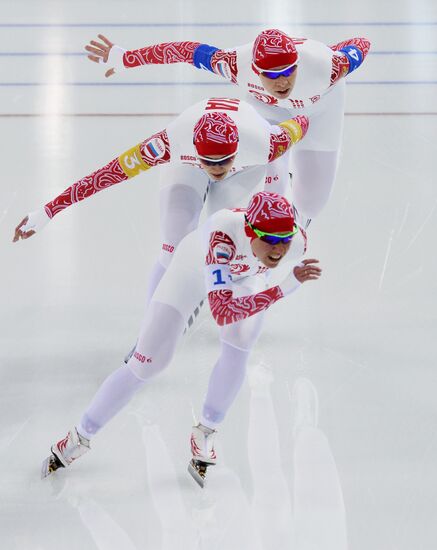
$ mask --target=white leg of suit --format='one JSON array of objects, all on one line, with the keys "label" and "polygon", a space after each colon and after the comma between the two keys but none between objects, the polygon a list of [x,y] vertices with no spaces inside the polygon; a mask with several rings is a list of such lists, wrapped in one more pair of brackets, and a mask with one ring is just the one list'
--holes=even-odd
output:
[{"label": "white leg of suit", "polygon": [[170,165],[161,167],[160,216],[161,239],[162,239],[160,254],[149,276],[146,302],[147,306],[151,300],[156,288],[169,265],[172,259],[174,252],[182,239],[189,233],[197,228],[200,216],[208,191],[209,179],[203,171],[195,167],[180,165]]},{"label": "white leg of suit", "polygon": [[309,116],[310,125],[306,136],[286,154],[267,166],[265,190],[289,196],[287,172],[293,173],[291,200],[303,217],[308,218],[313,218],[317,216],[326,204],[332,190],[336,175],[343,131],[345,83],[344,78],[334,86],[318,101],[310,107],[303,109],[288,110],[280,108],[272,110],[262,105],[255,105],[258,111],[271,123],[275,124],[300,114]]},{"label": "white leg of suit", "polygon": [[[195,307],[206,298],[203,270],[204,255],[198,232],[192,232],[182,241],[175,254],[170,267],[165,273],[157,288],[152,301],[145,314],[135,351],[126,366],[122,366],[105,380],[88,407],[79,426],[79,432],[87,438],[91,437],[125,406],[144,383],[167,367],[173,358],[177,344],[183,333],[184,328]],[[243,381],[248,353],[253,346],[261,330],[263,313],[222,328],[219,333],[223,343],[222,354],[214,370],[214,376],[209,392],[210,399],[206,404],[212,412],[212,421],[220,421],[233,401]],[[236,294],[245,295],[264,289],[266,285],[264,273],[241,281],[235,287]],[[227,360],[231,355],[235,369],[233,377],[227,370]]]},{"label": "white leg of suit", "polygon": [[293,203],[302,215],[309,218],[315,218],[327,203],[335,181],[342,138],[344,117],[344,103],[345,81],[343,80],[336,85],[309,111],[310,123],[308,132],[304,139],[292,149],[291,160],[291,170],[293,174],[292,187],[292,199]]}]

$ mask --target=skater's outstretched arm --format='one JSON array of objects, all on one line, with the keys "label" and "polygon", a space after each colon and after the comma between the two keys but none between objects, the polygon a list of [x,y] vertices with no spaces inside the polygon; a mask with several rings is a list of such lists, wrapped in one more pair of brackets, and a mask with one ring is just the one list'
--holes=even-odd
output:
[{"label": "skater's outstretched arm", "polygon": [[88,58],[92,61],[106,64],[108,68],[105,74],[107,78],[118,72],[143,65],[156,64],[188,63],[199,69],[207,70],[236,83],[237,71],[236,52],[222,50],[214,46],[193,41],[167,42],[153,45],[134,50],[126,50],[114,44],[104,35],[98,34],[99,41],[93,39],[84,49],[89,53]]},{"label": "skater's outstretched arm", "polygon": [[280,299],[293,292],[303,283],[310,280],[317,280],[321,274],[321,269],[315,265],[319,261],[315,259],[305,259],[299,265],[295,266],[287,278],[280,284],[255,294],[241,297],[233,297],[233,286],[230,265],[236,254],[236,246],[230,237],[221,231],[211,233],[209,251],[206,260],[206,275],[209,305],[213,316],[217,324],[221,326],[239,321],[256,314],[268,308]]},{"label": "skater's outstretched arm", "polygon": [[365,38],[352,38],[329,47],[336,53],[332,57],[331,84],[332,85],[340,79],[346,76],[358,68],[362,64],[370,49],[370,41]]},{"label": "skater's outstretched arm", "polygon": [[160,164],[170,162],[170,145],[166,131],[162,130],[135,146],[131,148],[112,160],[108,164],[76,182],[42,208],[27,215],[15,229],[13,242],[31,237],[34,233],[39,231],[57,214],[66,208],[91,196],[107,188],[136,176],[141,172]]}]

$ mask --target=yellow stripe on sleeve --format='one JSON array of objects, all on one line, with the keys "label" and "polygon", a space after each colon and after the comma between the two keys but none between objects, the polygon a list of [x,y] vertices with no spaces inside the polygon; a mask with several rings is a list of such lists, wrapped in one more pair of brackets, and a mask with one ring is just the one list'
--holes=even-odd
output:
[{"label": "yellow stripe on sleeve", "polygon": [[134,147],[128,150],[118,157],[119,162],[124,172],[127,176],[129,178],[136,176],[142,171],[148,170],[152,167],[142,159],[140,147],[141,144],[139,144]]},{"label": "yellow stripe on sleeve", "polygon": [[290,119],[280,123],[279,126],[285,128],[288,132],[290,136],[293,143],[294,144],[300,141],[302,137],[302,129],[300,125],[294,120]]}]

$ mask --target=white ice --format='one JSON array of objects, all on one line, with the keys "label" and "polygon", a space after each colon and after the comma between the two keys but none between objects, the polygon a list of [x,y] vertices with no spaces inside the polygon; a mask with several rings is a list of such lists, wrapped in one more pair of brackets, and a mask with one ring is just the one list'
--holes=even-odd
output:
[{"label": "white ice", "polygon": [[[180,2],[0,1],[0,106],[2,177],[0,188],[0,548],[7,550],[214,550],[436,550],[437,544],[436,334],[437,134],[437,5],[434,0],[387,2],[262,1]],[[309,255],[320,258],[324,277],[270,309],[263,334],[252,355],[248,380],[219,432],[219,465],[210,470],[209,485],[202,491],[186,473],[193,413],[199,415],[209,375],[218,352],[217,332],[206,308],[184,339],[170,368],[153,382],[93,441],[93,451],[67,470],[41,481],[38,470],[50,447],[79,417],[102,380],[117,367],[135,340],[143,312],[147,276],[158,251],[157,175],[155,170],[102,193],[59,215],[39,236],[12,245],[13,228],[30,211],[50,200],[67,186],[167,124],[171,117],[202,97],[238,93],[212,76],[187,66],[150,67],[109,80],[80,53],[85,42],[102,32],[121,45],[132,48],[162,41],[193,39],[224,47],[249,42],[262,28],[273,27],[332,43],[360,34],[372,40],[372,52],[365,64],[348,82],[343,154],[335,188],[325,212],[310,226]]]}]

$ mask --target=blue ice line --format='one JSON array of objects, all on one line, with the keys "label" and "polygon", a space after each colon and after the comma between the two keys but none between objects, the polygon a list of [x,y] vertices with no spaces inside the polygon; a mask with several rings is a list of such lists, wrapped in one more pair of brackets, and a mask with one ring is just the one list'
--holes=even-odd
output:
[{"label": "blue ice line", "polygon": [[347,81],[346,84],[349,85],[425,85],[430,84],[428,85],[433,85],[437,84],[437,80],[420,80],[416,81]]},{"label": "blue ice line", "polygon": [[[0,52],[0,57],[33,57],[56,56],[63,56],[67,57],[72,56],[80,56],[80,57],[89,55],[88,52],[82,52]],[[369,55],[437,55],[437,50],[433,51],[374,51],[370,50]]]},{"label": "blue ice line", "polygon": [[298,21],[286,22],[282,21],[277,23],[267,22],[206,22],[202,23],[196,22],[161,23],[157,22],[143,23],[139,22],[131,23],[114,23],[99,21],[100,22],[78,23],[0,23],[0,28],[88,28],[92,27],[105,28],[122,28],[126,27],[133,28],[158,28],[206,27],[262,27],[280,25],[281,28],[302,26],[321,27],[367,26],[380,27],[391,26],[437,26],[437,21],[378,21],[324,22],[306,22]]},{"label": "blue ice line", "polygon": [[77,86],[81,87],[94,86],[144,86],[188,86],[231,86],[232,84],[228,82],[217,81],[219,82],[139,82],[52,82],[54,83],[46,82],[0,82],[0,87],[11,87],[18,86],[16,87],[31,86],[50,86],[54,85],[59,86]]},{"label": "blue ice line", "polygon": [[[85,87],[127,87],[131,86],[142,87],[148,87],[191,86],[232,86],[232,84],[227,82],[188,82],[183,82],[51,82],[0,82],[0,87],[21,87],[44,86],[62,86]],[[421,81],[348,81],[346,85],[433,85],[437,84],[437,80],[427,80]]]}]

